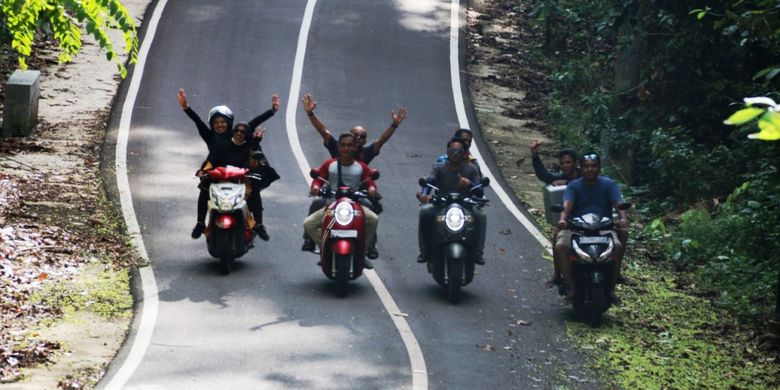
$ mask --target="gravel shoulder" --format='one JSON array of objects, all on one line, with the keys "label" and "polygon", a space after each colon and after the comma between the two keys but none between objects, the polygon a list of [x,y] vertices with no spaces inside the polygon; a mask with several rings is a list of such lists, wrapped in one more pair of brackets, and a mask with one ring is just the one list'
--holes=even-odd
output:
[{"label": "gravel shoulder", "polygon": [[[72,63],[59,65],[50,43],[39,44],[30,68],[41,71],[41,99],[39,103],[39,124],[29,137],[3,139],[0,148],[0,292],[3,304],[0,319],[0,388],[26,389],[89,388],[97,382],[123,342],[132,317],[132,299],[130,295],[128,271],[138,260],[123,234],[119,218],[107,199],[99,168],[101,150],[110,108],[121,80],[115,64],[105,60],[105,55],[94,41],[88,39]],[[142,16],[151,0],[122,0],[140,26]],[[114,42],[121,42],[121,34],[113,33]]]}]

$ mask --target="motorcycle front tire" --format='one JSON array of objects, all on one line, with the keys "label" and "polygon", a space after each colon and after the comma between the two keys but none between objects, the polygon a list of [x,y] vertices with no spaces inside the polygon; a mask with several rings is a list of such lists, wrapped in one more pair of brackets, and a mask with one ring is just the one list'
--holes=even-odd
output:
[{"label": "motorcycle front tire", "polygon": [[336,267],[336,273],[335,278],[337,295],[343,297],[347,295],[348,291],[349,272],[350,264],[350,255],[334,255],[334,259]]},{"label": "motorcycle front tire", "polygon": [[464,259],[460,258],[445,258],[444,260],[447,265],[447,274],[448,278],[447,285],[447,299],[452,303],[458,303],[462,286],[464,263]]},{"label": "motorcycle front tire", "polygon": [[232,256],[224,256],[220,258],[221,268],[223,274],[226,275],[230,274],[230,273],[232,269],[232,264],[234,260]]}]

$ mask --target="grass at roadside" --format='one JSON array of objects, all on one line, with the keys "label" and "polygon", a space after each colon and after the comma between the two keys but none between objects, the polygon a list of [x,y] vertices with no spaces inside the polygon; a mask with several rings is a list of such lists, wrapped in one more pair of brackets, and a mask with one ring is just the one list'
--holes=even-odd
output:
[{"label": "grass at roadside", "polygon": [[79,276],[74,278],[62,279],[47,285],[31,297],[32,304],[37,304],[61,308],[67,321],[67,315],[79,310],[88,310],[105,319],[124,318],[130,318],[132,314],[132,307],[133,303],[129,285],[129,272],[125,269],[117,270],[109,266],[98,264],[91,264],[79,270]]},{"label": "grass at roadside", "polygon": [[739,322],[724,311],[714,307],[709,299],[693,296],[676,289],[675,277],[672,273],[642,265],[626,271],[627,276],[635,282],[628,286],[618,286],[624,306],[610,308],[600,328],[591,328],[586,323],[568,322],[569,336],[583,349],[592,351],[594,371],[600,372],[604,382],[625,389],[692,389],[715,388],[764,389],[780,388],[780,367],[773,356],[759,352],[751,332],[741,330]]}]

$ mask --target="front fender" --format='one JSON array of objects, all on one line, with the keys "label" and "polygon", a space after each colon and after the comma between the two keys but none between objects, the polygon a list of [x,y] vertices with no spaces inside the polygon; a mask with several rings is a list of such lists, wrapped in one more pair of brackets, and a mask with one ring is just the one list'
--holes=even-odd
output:
[{"label": "front fender", "polygon": [[339,239],[331,243],[331,252],[340,255],[348,255],[354,253],[354,245],[352,241],[344,239]]},{"label": "front fender", "polygon": [[455,242],[445,245],[444,252],[445,258],[454,259],[466,259],[468,252],[463,244]]}]

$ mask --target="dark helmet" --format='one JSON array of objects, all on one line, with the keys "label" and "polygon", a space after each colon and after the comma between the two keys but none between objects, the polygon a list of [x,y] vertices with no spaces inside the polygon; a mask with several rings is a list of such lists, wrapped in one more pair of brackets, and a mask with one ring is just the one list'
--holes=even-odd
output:
[{"label": "dark helmet", "polygon": [[246,132],[248,136],[251,130],[250,127],[248,123],[243,121],[238,121],[233,127],[234,132],[238,127],[243,127],[246,131]]},{"label": "dark helmet", "polygon": [[208,117],[208,121],[209,125],[213,130],[214,120],[218,117],[222,117],[226,119],[228,125],[228,129],[232,131],[233,125],[234,116],[232,112],[228,107],[224,105],[220,105],[212,108],[209,112]]}]

